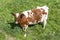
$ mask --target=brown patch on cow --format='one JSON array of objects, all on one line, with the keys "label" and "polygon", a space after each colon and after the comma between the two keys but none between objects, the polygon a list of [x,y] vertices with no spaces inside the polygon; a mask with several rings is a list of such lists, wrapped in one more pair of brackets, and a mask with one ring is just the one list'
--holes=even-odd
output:
[{"label": "brown patch on cow", "polygon": [[41,20],[42,15],[42,11],[39,9],[32,9],[32,11],[34,14],[33,15],[35,19],[36,21],[37,19],[37,23],[40,19]]},{"label": "brown patch on cow", "polygon": [[28,22],[26,17],[23,13],[22,15],[21,13],[19,22],[22,28],[23,27],[24,27],[25,24],[28,25]]},{"label": "brown patch on cow", "polygon": [[32,16],[32,18],[28,17],[27,20],[29,22],[33,22],[33,24],[35,20]]}]

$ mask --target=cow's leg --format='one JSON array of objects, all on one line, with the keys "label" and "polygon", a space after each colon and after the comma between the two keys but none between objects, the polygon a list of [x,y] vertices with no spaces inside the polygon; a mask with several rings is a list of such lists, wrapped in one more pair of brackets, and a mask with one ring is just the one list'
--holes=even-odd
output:
[{"label": "cow's leg", "polygon": [[24,37],[26,37],[26,31],[28,27],[28,25],[24,25],[23,29],[24,33]]},{"label": "cow's leg", "polygon": [[43,29],[45,29],[46,23],[47,23],[45,19],[43,22]]},{"label": "cow's leg", "polygon": [[43,24],[43,28],[44,30],[47,22],[48,15],[44,15]]}]

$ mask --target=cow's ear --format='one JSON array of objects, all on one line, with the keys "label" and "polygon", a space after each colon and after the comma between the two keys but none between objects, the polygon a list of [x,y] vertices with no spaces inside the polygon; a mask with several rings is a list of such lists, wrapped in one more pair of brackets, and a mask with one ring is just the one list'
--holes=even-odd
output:
[{"label": "cow's ear", "polygon": [[15,16],[15,13],[10,13],[14,16]]}]

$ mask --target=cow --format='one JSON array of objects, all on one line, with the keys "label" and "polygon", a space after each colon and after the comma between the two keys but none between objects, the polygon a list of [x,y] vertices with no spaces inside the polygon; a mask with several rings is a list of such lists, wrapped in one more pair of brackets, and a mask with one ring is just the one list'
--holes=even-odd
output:
[{"label": "cow", "polygon": [[26,37],[26,31],[28,27],[28,25],[40,23],[40,21],[43,25],[43,29],[45,29],[46,24],[48,16],[48,9],[50,9],[46,6],[41,6],[43,7],[38,6],[37,7],[31,10],[24,11],[20,13],[13,13],[13,15],[15,19],[15,23],[18,24],[19,23],[21,27],[22,27],[25,34],[24,33],[24,37]]}]

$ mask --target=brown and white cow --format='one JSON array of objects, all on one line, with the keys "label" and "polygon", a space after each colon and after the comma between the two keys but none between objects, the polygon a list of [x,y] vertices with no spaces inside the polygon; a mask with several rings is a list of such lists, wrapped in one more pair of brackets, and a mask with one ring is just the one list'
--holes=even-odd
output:
[{"label": "brown and white cow", "polygon": [[17,13],[13,14],[15,18],[15,23],[18,24],[19,23],[21,27],[22,27],[24,32],[25,32],[24,37],[26,37],[26,30],[28,27],[28,25],[40,23],[38,22],[42,22],[43,24],[43,29],[45,29],[46,23],[48,16],[48,9],[50,9],[46,6],[39,7],[39,6],[31,10],[24,11],[21,13]]}]

